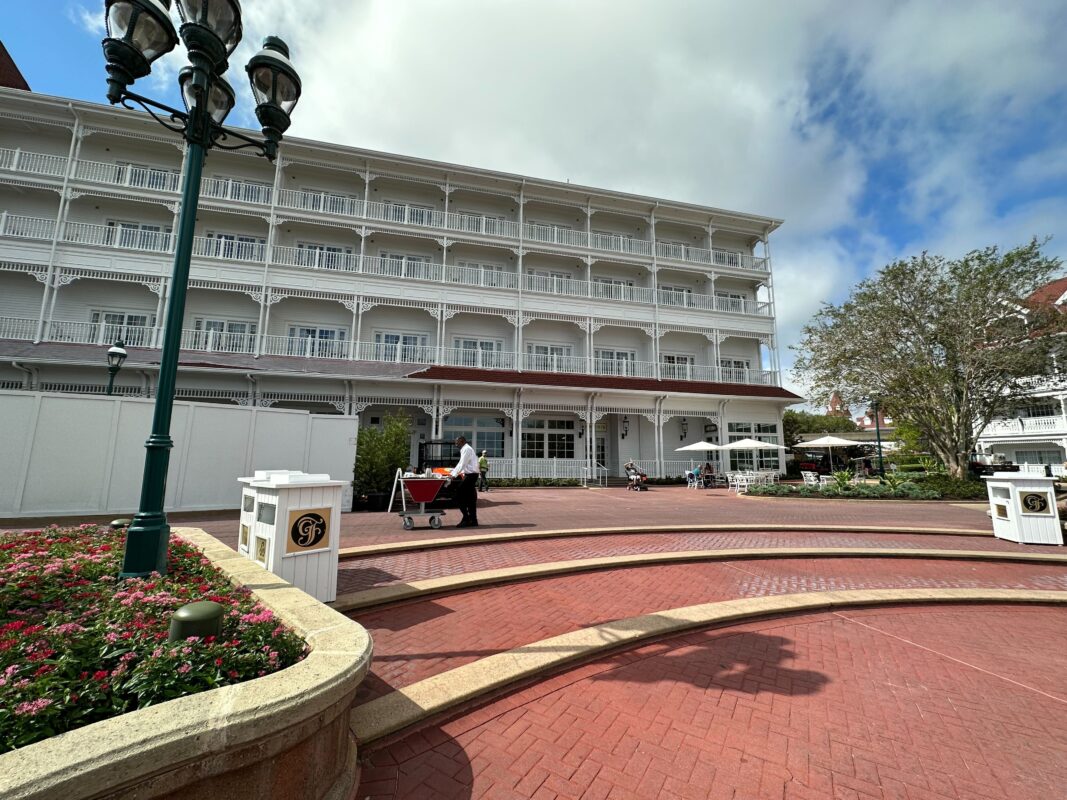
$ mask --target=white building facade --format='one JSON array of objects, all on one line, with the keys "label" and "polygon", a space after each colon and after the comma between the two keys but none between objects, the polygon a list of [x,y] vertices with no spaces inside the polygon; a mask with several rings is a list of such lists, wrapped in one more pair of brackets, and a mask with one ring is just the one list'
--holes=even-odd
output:
[{"label": "white building facade", "polygon": [[[782,410],[800,398],[780,386],[769,236],[781,223],[772,218],[296,139],[285,139],[276,164],[239,152],[211,151],[205,166],[183,330],[178,398],[359,414],[363,425],[378,425],[386,414],[400,411],[413,419],[412,458],[419,442],[463,434],[490,454],[493,476],[573,477],[619,473],[623,462],[633,458],[653,475],[677,474],[689,465],[674,448],[701,439],[722,443],[750,436],[780,442]],[[169,293],[184,144],[141,113],[0,88],[0,388],[101,393],[108,382],[103,353],[114,340],[124,340],[130,355],[116,382],[120,393],[153,396]],[[733,466],[778,467],[777,452],[733,454]]]}]

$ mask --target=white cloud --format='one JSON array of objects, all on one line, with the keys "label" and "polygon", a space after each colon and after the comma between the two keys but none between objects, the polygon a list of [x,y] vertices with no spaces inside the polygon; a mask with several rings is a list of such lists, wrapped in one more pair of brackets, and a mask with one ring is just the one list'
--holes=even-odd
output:
[{"label": "white cloud", "polygon": [[106,35],[105,19],[99,8],[90,10],[79,4],[67,5],[66,13],[69,19],[76,25],[81,27],[94,36],[102,36]]}]

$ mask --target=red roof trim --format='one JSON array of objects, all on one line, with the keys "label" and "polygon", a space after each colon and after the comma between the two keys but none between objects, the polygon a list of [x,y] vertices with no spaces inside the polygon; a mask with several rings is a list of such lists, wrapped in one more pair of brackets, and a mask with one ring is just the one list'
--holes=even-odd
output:
[{"label": "red roof trim", "polygon": [[804,398],[780,387],[722,383],[565,374],[541,372],[524,372],[441,366],[432,366],[421,371],[410,374],[408,378],[546,386],[557,386],[563,388],[603,388],[640,391],[651,391],[706,395],[747,396],[799,401]]}]

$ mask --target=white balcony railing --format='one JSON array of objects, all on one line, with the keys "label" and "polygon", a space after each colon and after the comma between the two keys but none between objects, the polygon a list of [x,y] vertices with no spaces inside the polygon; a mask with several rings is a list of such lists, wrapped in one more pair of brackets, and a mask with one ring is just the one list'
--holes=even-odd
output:
[{"label": "white balcony railing", "polygon": [[51,240],[54,232],[55,221],[50,219],[12,215],[3,211],[0,215],[0,235],[18,238],[41,240]]},{"label": "white balcony railing", "polygon": [[363,200],[324,192],[314,192],[298,190],[280,190],[278,194],[278,206],[295,210],[322,213],[350,217],[363,217]]},{"label": "white balcony railing", "polygon": [[431,364],[436,362],[436,348],[431,346],[397,343],[357,342],[353,351],[353,357],[357,360],[393,363]]},{"label": "white balcony railing", "polygon": [[444,281],[450,283],[457,283],[469,286],[474,286],[494,288],[514,289],[518,288],[518,276],[515,272],[448,265],[444,269]]},{"label": "white balcony railing", "polygon": [[194,238],[192,252],[193,256],[248,262],[263,262],[265,258],[265,245],[258,242],[239,241],[232,239],[199,236]]},{"label": "white balcony railing", "polygon": [[359,258],[357,254],[338,252],[316,248],[302,248],[283,246],[274,246],[272,253],[272,263],[288,266],[349,272],[357,272],[359,268]]},{"label": "white balcony railing", "polygon": [[1037,434],[1062,434],[1067,433],[1067,420],[1062,416],[1047,416],[992,420],[981,435],[985,436]]},{"label": "white balcony railing", "polygon": [[401,224],[414,225],[426,227],[445,228],[445,216],[443,211],[405,204],[389,203],[373,201],[367,203],[365,207],[365,214],[366,218]]},{"label": "white balcony railing", "polygon": [[588,297],[590,291],[588,282],[580,280],[547,276],[525,274],[523,285],[525,290],[542,293],[578,297]]},{"label": "white balcony railing", "polygon": [[445,227],[451,230],[464,233],[512,238],[519,238],[519,226],[517,222],[498,218],[461,212],[449,212],[445,217]]},{"label": "white balcony railing", "polygon": [[585,357],[549,354],[524,353],[521,360],[523,368],[532,371],[559,373],[586,374],[588,367],[588,361]]},{"label": "white balcony railing", "polygon": [[52,342],[79,343],[105,345],[121,340],[128,347],[154,347],[157,340],[158,328],[146,326],[118,325],[99,323],[53,320],[46,326],[45,339]]},{"label": "white balcony railing", "polygon": [[0,169],[59,178],[65,174],[67,161],[67,157],[23,151],[20,149],[0,148]]},{"label": "white balcony railing", "polygon": [[178,170],[171,170],[142,167],[132,165],[80,160],[75,165],[73,176],[76,180],[115,186],[128,187],[158,191],[175,192],[179,191],[181,179]]},{"label": "white balcony railing", "polygon": [[595,375],[625,377],[648,378],[656,378],[656,364],[651,362],[626,360],[595,358],[593,362],[593,371]]},{"label": "white balcony railing", "polygon": [[20,318],[0,317],[0,339],[29,341],[34,339],[36,333],[37,321],[32,319]]},{"label": "white balcony railing", "polygon": [[515,353],[511,352],[490,351],[477,349],[443,348],[441,355],[440,363],[450,366],[456,366],[487,369],[512,370],[516,368]]},{"label": "white balcony railing", "polygon": [[251,354],[255,352],[256,334],[240,333],[212,330],[199,330],[183,329],[180,347],[185,350],[240,354]]},{"label": "white balcony railing", "polygon": [[658,257],[705,265],[750,270],[767,271],[766,259],[732,251],[692,247],[676,243],[656,242],[656,253]]},{"label": "white balcony railing", "polygon": [[168,253],[172,251],[173,235],[166,232],[108,226],[76,222],[68,222],[63,235],[63,241],[68,243],[93,245],[160,253]]},{"label": "white balcony railing", "polygon": [[650,304],[654,302],[654,294],[650,288],[599,282],[594,280],[589,286],[591,297],[599,299],[607,299]]},{"label": "white balcony railing", "polygon": [[531,224],[524,224],[523,229],[524,237],[532,242],[587,248],[589,244],[589,238],[585,232],[551,225]]},{"label": "white balcony railing", "polygon": [[398,278],[432,281],[440,281],[443,274],[442,264],[413,260],[406,258],[388,258],[364,256],[362,260],[361,271],[367,274]]},{"label": "white balcony railing", "polygon": [[746,299],[727,297],[717,297],[709,295],[666,289],[658,289],[659,304],[663,306],[689,308],[727,313],[733,313],[763,316],[771,316],[771,303]]},{"label": "white balcony railing", "polygon": [[345,340],[327,339],[319,339],[312,337],[292,337],[272,335],[263,336],[263,355],[288,356],[311,358],[344,359],[349,358],[349,342]]},{"label": "white balcony railing", "polygon": [[613,234],[594,233],[590,234],[590,248],[646,257],[652,254],[652,243],[647,240]]},{"label": "white balcony railing", "polygon": [[205,178],[201,181],[201,198],[226,200],[263,205],[271,204],[272,187],[261,184],[231,179]]}]

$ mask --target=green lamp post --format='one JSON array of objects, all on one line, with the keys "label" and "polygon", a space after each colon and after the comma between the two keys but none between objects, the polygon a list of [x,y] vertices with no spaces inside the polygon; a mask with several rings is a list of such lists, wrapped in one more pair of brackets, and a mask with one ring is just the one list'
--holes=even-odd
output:
[{"label": "green lamp post", "polygon": [[[301,92],[300,78],[290,62],[288,47],[280,38],[268,37],[246,66],[264,138],[257,139],[221,126],[235,102],[234,91],[222,76],[228,67],[227,60],[242,38],[241,11],[238,0],[176,0],[182,24],[177,31],[169,15],[171,0],[105,0],[107,35],[102,44],[107,66],[108,101],[132,109],[135,102],[163,126],[185,138],[187,149],[173,270],[151,434],[148,438],[139,509],[128,529],[121,577],[139,577],[166,570],[170,527],[163,509],[170,450],[173,446],[170,428],[195,224],[205,152],[213,148],[232,150],[251,148],[273,162]],[[176,47],[179,36],[186,46],[190,65],[182,69],[178,78],[186,110],[177,110],[130,91],[127,86],[150,73],[152,62]]]},{"label": "green lamp post", "polygon": [[123,341],[117,340],[107,351],[107,358],[109,377],[106,393],[109,396],[113,394],[114,382],[117,374],[121,368],[128,355],[125,349]]}]

